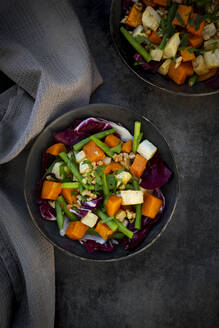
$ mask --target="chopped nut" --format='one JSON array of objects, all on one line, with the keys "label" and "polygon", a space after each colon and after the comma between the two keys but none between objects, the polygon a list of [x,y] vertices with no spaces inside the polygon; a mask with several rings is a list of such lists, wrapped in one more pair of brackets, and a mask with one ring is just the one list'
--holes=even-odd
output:
[{"label": "chopped nut", "polygon": [[121,190],[125,190],[125,185],[121,184],[123,185],[120,185],[119,189]]},{"label": "chopped nut", "polygon": [[89,190],[83,190],[81,194],[83,195],[81,196],[87,196],[91,198],[92,199],[96,199],[97,197],[97,195],[93,193]]},{"label": "chopped nut", "polygon": [[136,153],[131,152],[129,155],[130,160],[131,159],[134,159],[136,155],[134,154]]},{"label": "chopped nut", "polygon": [[137,9],[140,11],[142,11],[143,7],[142,3],[140,2],[135,3],[134,5],[136,8]]},{"label": "chopped nut", "polygon": [[70,210],[72,207],[73,206],[69,204],[66,206],[67,210]]}]

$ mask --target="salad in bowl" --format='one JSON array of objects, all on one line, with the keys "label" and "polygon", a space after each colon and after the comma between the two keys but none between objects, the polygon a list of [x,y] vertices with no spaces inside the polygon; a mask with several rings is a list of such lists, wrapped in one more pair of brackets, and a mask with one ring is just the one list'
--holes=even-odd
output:
[{"label": "salad in bowl", "polygon": [[54,221],[57,226],[56,233],[66,239],[76,241],[85,247],[89,253],[96,251],[102,251],[111,252],[120,245],[124,250],[132,250],[138,247],[161,218],[165,210],[165,196],[160,188],[167,184],[172,176],[172,172],[163,161],[159,151],[159,145],[155,145],[146,138],[142,130],[142,125],[140,121],[133,122],[133,129],[129,131],[122,125],[97,117],[89,117],[82,120],[74,120],[73,124],[66,129],[53,133],[54,142],[43,151],[43,162],[42,175],[37,185],[37,200],[42,218],[48,221]]},{"label": "salad in bowl", "polygon": [[186,83],[191,87],[201,82],[206,83],[206,86],[212,89],[219,89],[219,77],[218,73],[219,61],[219,4],[218,0],[157,0],[122,0],[123,12],[123,17],[120,24],[120,33],[133,49],[132,60],[132,65],[140,68],[144,70],[159,74],[167,80],[171,80],[177,85],[181,86]]}]

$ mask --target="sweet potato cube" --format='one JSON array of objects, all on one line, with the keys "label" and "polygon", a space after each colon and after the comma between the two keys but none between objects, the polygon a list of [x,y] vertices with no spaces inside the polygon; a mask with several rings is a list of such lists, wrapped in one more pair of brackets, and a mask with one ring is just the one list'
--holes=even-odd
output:
[{"label": "sweet potato cube", "polygon": [[113,134],[111,134],[107,136],[104,141],[110,148],[117,146],[121,141],[118,137]]},{"label": "sweet potato cube", "polygon": [[131,9],[127,18],[125,22],[125,24],[131,27],[135,27],[134,28],[140,25],[141,23],[142,25],[142,14],[140,10],[136,8],[135,4]]},{"label": "sweet potato cube", "polygon": [[70,239],[77,240],[83,237],[86,232],[87,231],[89,227],[85,225],[79,221],[75,221],[77,222],[70,222],[67,229],[65,233]]},{"label": "sweet potato cube", "polygon": [[97,225],[95,230],[103,239],[107,240],[113,233],[113,231],[105,224],[100,221],[99,221]]},{"label": "sweet potato cube", "polygon": [[122,202],[122,198],[115,195],[111,195],[108,199],[107,204],[106,202],[106,207],[107,213],[109,216],[113,216],[117,213],[120,208]]},{"label": "sweet potato cube", "polygon": [[188,47],[183,50],[180,50],[180,53],[183,59],[183,62],[193,61],[191,60],[195,59],[195,57],[194,53],[190,53],[189,50],[191,47]]},{"label": "sweet potato cube", "polygon": [[[180,5],[179,6],[177,10],[177,13],[173,21],[173,25],[176,25],[182,27],[186,26],[188,22],[189,16],[193,9],[192,10],[192,6]],[[179,15],[184,23],[183,25],[182,22],[179,21],[177,17]]]},{"label": "sweet potato cube", "polygon": [[206,24],[205,21],[203,21],[199,24],[197,23],[197,19],[198,20],[200,16],[198,14],[192,13],[190,17],[191,22],[194,22],[191,24],[189,20],[188,23],[186,27],[189,33],[193,34],[200,37],[202,36],[202,34],[205,24]]},{"label": "sweet potato cube", "polygon": [[62,185],[61,183],[47,180],[46,179],[43,183],[41,194],[41,198],[43,199],[56,200],[59,195],[60,194],[62,189],[61,185]]},{"label": "sweet potato cube", "polygon": [[132,140],[130,140],[128,141],[124,143],[123,142],[122,148],[122,152],[129,153],[131,152],[132,148]]},{"label": "sweet potato cube", "polygon": [[59,153],[63,152],[67,152],[67,150],[64,144],[62,143],[57,143],[53,145],[46,150],[46,153],[48,153],[55,156],[59,155]]},{"label": "sweet potato cube", "polygon": [[145,193],[144,196],[144,202],[142,206],[142,215],[148,217],[152,219],[154,219],[158,213],[160,209],[162,204],[162,200],[148,193]]},{"label": "sweet potato cube", "polygon": [[73,205],[71,204],[76,203],[77,200],[76,195],[72,194],[72,190],[73,192],[74,190],[75,189],[63,188],[61,192],[63,196],[67,202],[68,204]]},{"label": "sweet potato cube", "polygon": [[131,172],[135,177],[140,178],[143,173],[145,169],[147,164],[147,160],[142,156],[138,154],[137,154],[134,160],[134,161],[131,166],[130,169]]},{"label": "sweet potato cube", "polygon": [[97,146],[93,140],[90,141],[90,142],[86,144],[83,148],[83,150],[85,154],[87,159],[92,162],[99,161],[103,160],[105,156],[104,152]]}]

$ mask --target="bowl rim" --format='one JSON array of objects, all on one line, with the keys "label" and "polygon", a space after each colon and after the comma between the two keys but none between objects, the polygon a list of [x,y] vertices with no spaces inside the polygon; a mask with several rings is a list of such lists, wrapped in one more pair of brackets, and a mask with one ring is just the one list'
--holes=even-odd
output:
[{"label": "bowl rim", "polygon": [[214,95],[219,93],[219,89],[210,91],[209,92],[195,93],[188,93],[180,91],[179,92],[173,91],[167,88],[158,85],[148,80],[135,71],[135,69],[131,66],[128,63],[122,54],[118,45],[114,37],[114,33],[113,31],[114,27],[113,18],[113,7],[117,0],[112,0],[110,10],[110,16],[109,20],[110,30],[111,37],[113,41],[114,47],[119,55],[123,62],[129,69],[131,71],[141,80],[153,87],[155,87],[172,95],[178,96],[177,95],[189,97],[209,96]]},{"label": "bowl rim", "polygon": [[[26,163],[25,167],[24,190],[24,196],[27,208],[33,223],[38,230],[46,240],[50,242],[54,247],[56,247],[63,252],[75,258],[79,259],[83,261],[96,262],[98,263],[103,262],[112,262],[124,260],[128,259],[134,256],[139,254],[149,248],[161,235],[165,230],[171,221],[176,209],[177,204],[178,204],[180,188],[179,174],[176,162],[172,152],[166,139],[163,135],[160,129],[151,120],[140,114],[128,108],[121,106],[112,104],[104,103],[98,103],[96,104],[89,104],[84,106],[78,107],[63,114],[58,117],[45,126],[42,130],[36,137],[30,149]],[[38,141],[38,137],[42,135],[45,131],[50,129],[51,127],[64,118],[69,116],[73,112],[76,110],[84,110],[88,108],[98,108],[100,109],[104,106],[109,106],[112,108],[116,108],[124,111],[128,111],[131,113],[139,115],[142,119],[148,122],[162,137],[166,143],[169,152],[174,162],[175,168],[174,178],[176,182],[176,191],[175,202],[171,212],[165,224],[153,239],[147,244],[143,247],[138,250],[134,250],[127,254],[117,258],[107,259],[94,259],[80,256],[66,249],[59,245],[47,236],[47,235],[39,226],[35,217],[32,213],[28,200],[27,191],[27,174],[29,170],[32,154],[35,150]]]}]

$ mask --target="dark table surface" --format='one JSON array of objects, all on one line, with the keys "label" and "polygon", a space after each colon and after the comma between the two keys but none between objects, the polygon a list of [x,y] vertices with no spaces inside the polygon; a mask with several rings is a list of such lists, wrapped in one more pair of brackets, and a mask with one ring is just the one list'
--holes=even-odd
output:
[{"label": "dark table surface", "polygon": [[[162,131],[173,151],[179,169],[181,188],[180,197],[173,220],[159,240],[143,253],[128,260],[110,263],[88,263],[68,256],[55,249],[56,273],[56,327],[96,328],[103,327],[146,328],[183,328],[214,328],[219,327],[219,208],[218,204],[219,170],[219,96],[199,97],[177,97],[147,86],[135,77],[122,62],[114,49],[109,30],[109,18],[110,0],[81,0],[73,3],[81,21],[92,53],[105,82],[92,96],[91,103],[110,103],[124,106],[142,114],[152,120]],[[25,162],[25,152],[4,167],[9,170],[17,165],[18,161]]]}]

